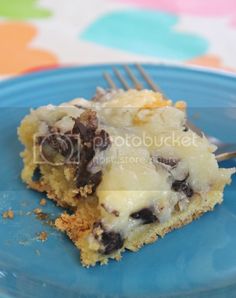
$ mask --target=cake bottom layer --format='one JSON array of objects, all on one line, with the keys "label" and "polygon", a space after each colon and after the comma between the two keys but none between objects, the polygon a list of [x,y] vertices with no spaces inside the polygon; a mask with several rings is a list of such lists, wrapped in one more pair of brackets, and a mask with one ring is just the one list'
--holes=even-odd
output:
[{"label": "cake bottom layer", "polygon": [[92,247],[88,240],[93,228],[94,223],[98,220],[100,215],[97,199],[92,197],[79,200],[79,203],[77,211],[71,215],[64,213],[56,220],[56,227],[60,230],[66,233],[69,237],[79,249],[82,263],[86,267],[92,266],[99,262],[102,264],[106,264],[109,258],[119,260],[121,257],[121,253],[126,249],[133,251],[137,251],[139,249],[145,244],[151,243],[156,241],[158,237],[162,237],[167,233],[174,229],[179,228],[191,222],[199,217],[204,213],[213,209],[216,204],[222,202],[223,191],[222,187],[216,189],[218,190],[210,191],[204,197],[195,194],[185,211],[175,211],[172,216],[171,219],[164,223],[155,223],[143,225],[135,229],[125,241],[122,248],[109,255],[103,255],[97,251]]}]

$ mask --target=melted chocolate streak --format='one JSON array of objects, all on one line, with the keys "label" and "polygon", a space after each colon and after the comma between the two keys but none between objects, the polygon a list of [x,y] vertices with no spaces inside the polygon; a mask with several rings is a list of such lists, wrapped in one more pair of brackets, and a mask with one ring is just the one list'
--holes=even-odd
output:
[{"label": "melted chocolate streak", "polygon": [[[55,150],[57,152],[61,154],[66,160],[70,155],[72,148],[73,150],[73,154],[70,158],[70,161],[76,161],[77,166],[76,173],[76,184],[78,188],[83,187],[87,185],[92,185],[92,192],[95,192],[96,188],[102,180],[102,171],[95,173],[90,173],[87,169],[88,163],[92,160],[95,155],[95,150],[102,151],[107,149],[110,144],[110,140],[109,135],[105,130],[98,130],[98,121],[96,113],[97,112],[87,109],[78,118],[74,119],[75,122],[72,131],[69,132],[70,136],[70,140],[73,146],[71,149],[66,142],[67,138],[65,132],[65,135],[58,133],[53,133],[46,137],[38,137],[37,143],[42,146],[43,151],[48,146]],[[78,148],[77,137],[72,135],[79,135],[81,143],[80,148]],[[81,151],[78,153],[78,149]],[[78,159],[78,155],[79,153],[79,161]],[[46,156],[46,149],[45,154]]]},{"label": "melted chocolate streak", "polygon": [[78,188],[83,187],[86,185],[92,185],[92,192],[94,193],[97,187],[100,183],[102,179],[102,171],[93,174],[88,171],[87,168],[88,163],[92,160],[95,155],[95,151],[96,149],[101,151],[106,150],[110,143],[109,134],[104,130],[98,130],[98,121],[95,111],[87,110],[81,114],[81,116],[75,119],[75,123],[72,132],[74,134],[79,134],[81,139],[80,163],[79,164],[76,173],[76,178],[77,176],[76,183]]}]

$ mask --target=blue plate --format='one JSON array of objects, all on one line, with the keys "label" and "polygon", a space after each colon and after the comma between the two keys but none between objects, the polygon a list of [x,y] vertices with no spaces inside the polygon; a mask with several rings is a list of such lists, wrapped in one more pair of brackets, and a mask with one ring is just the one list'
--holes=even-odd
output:
[{"label": "blue plate", "polygon": [[[36,298],[59,297],[179,297],[236,297],[236,181],[235,176],[231,186],[226,188],[224,204],[216,207],[214,212],[206,214],[200,219],[181,229],[170,233],[154,244],[146,246],[137,253],[126,252],[120,262],[111,261],[107,266],[98,266],[88,269],[82,267],[79,260],[79,252],[65,236],[37,219],[31,211],[38,206],[43,195],[27,189],[19,177],[22,165],[19,155],[22,147],[17,139],[16,129],[24,115],[28,114],[29,108],[51,103],[56,104],[81,96],[89,98],[94,94],[96,86],[108,87],[101,74],[105,71],[112,72],[110,65],[87,67],[64,68],[31,74],[0,83],[0,213],[12,207],[15,214],[14,220],[0,218],[0,297],[32,297]],[[208,134],[213,135],[228,143],[235,143],[236,97],[236,77],[193,69],[160,65],[145,65],[146,69],[159,85],[166,95],[174,100],[186,99],[190,108],[189,112],[196,124],[203,128]],[[49,201],[42,211],[49,213],[51,218],[55,218],[61,210]],[[42,231],[47,231],[49,235],[48,240],[43,243],[37,240],[36,234]],[[236,166],[235,160],[222,164],[227,167]]]}]

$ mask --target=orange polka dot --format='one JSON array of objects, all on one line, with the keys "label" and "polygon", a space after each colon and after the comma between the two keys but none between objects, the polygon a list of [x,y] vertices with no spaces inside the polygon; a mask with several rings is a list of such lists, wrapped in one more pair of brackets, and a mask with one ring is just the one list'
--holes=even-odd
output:
[{"label": "orange polka dot", "polygon": [[30,43],[37,34],[37,29],[33,26],[29,24],[23,23],[17,23],[6,23],[0,24],[0,40],[5,42],[0,42],[0,74],[3,75],[19,74],[29,69],[34,68],[48,66],[57,64],[57,59],[55,55],[49,52],[44,50],[31,47]]},{"label": "orange polka dot", "polygon": [[212,55],[205,55],[191,60],[186,63],[189,64],[202,66],[214,68],[226,70],[231,71],[236,71],[236,69],[231,68],[223,65],[222,62],[219,57]]}]

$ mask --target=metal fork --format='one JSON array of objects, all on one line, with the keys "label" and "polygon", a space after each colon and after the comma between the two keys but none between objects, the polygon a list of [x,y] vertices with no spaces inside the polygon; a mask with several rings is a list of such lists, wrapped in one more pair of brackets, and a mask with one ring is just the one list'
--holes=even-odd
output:
[{"label": "metal fork", "polygon": [[[117,78],[121,84],[124,90],[134,89],[139,90],[145,89],[144,88],[142,82],[140,82],[132,71],[130,67],[127,65],[123,66],[130,79],[134,86],[130,86],[128,82],[118,69],[114,67],[113,68],[114,73]],[[147,84],[153,91],[162,93],[163,97],[166,98],[164,94],[156,83],[154,83],[154,82],[149,75],[140,64],[135,64],[136,67],[140,73],[142,77]],[[227,152],[216,155],[217,162],[221,161],[236,158],[236,151],[231,151],[233,152]],[[103,75],[108,84],[111,89],[116,90],[120,89],[116,84],[109,73],[105,72]],[[199,129],[192,123],[188,120],[187,121],[187,126],[201,137],[203,136],[202,131]],[[218,146],[227,146],[224,144],[216,138],[211,136],[207,136],[210,142]]]}]

